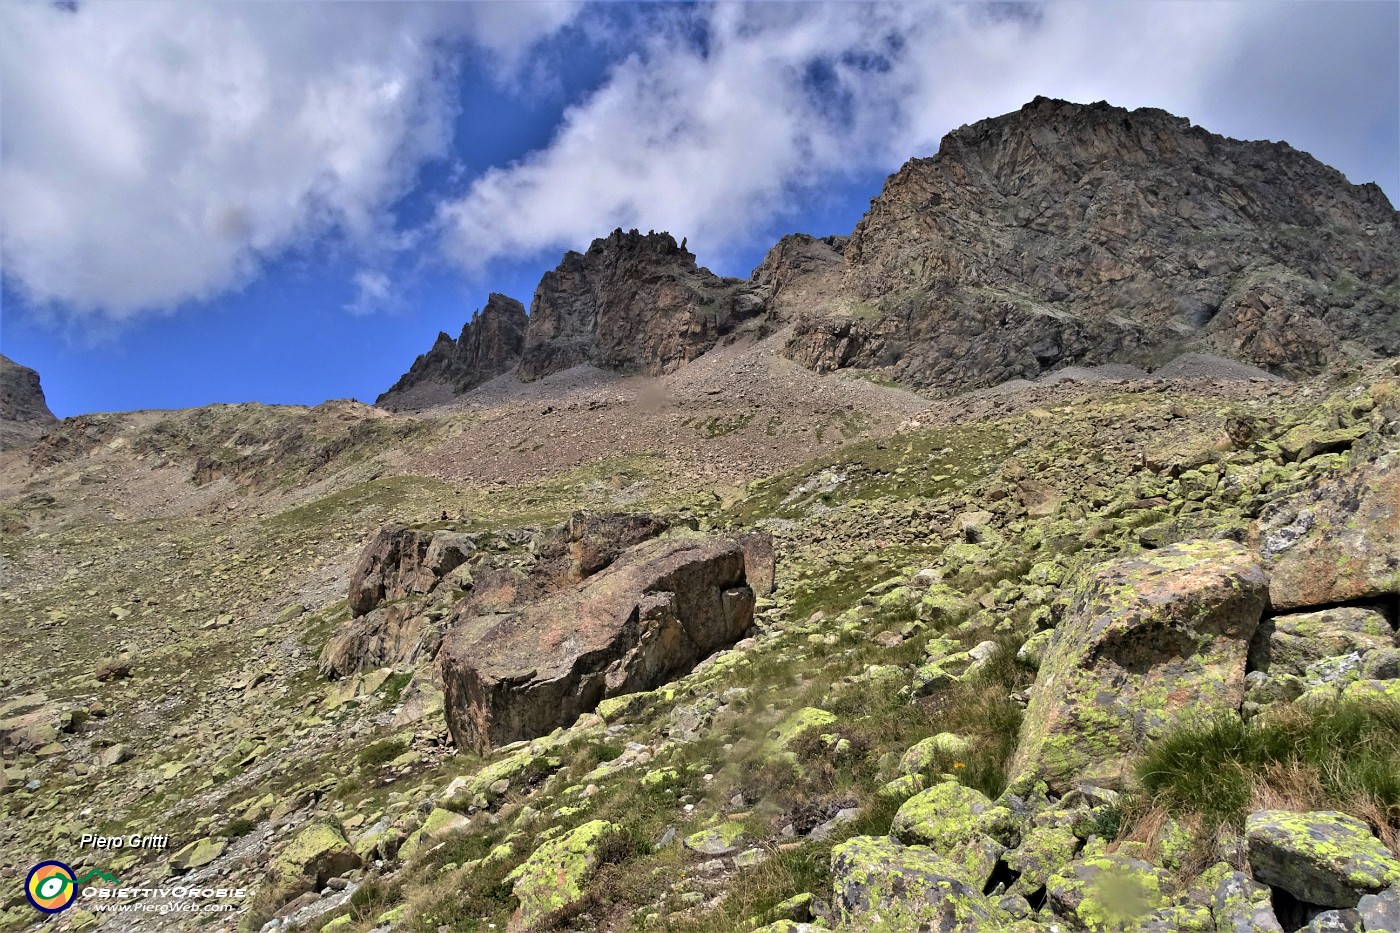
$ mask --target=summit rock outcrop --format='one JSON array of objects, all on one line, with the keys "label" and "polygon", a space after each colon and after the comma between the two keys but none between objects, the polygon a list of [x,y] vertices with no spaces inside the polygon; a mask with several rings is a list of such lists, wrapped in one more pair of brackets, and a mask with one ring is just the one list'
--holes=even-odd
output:
[{"label": "summit rock outcrop", "polygon": [[17,363],[0,354],[0,449],[18,446],[36,438],[58,420],[48,408],[38,374],[35,370]]},{"label": "summit rock outcrop", "polygon": [[[819,374],[844,369],[876,370],[885,379],[940,396],[1038,376],[1071,366],[1125,364],[1152,371],[1185,354],[1230,358],[1282,377],[1305,377],[1359,360],[1400,354],[1400,217],[1376,184],[1351,184],[1341,173],[1283,142],[1229,140],[1157,108],[1131,109],[1037,98],[1021,109],[949,132],[933,157],[912,159],[890,178],[849,237],[794,234],[781,238],[747,280],[717,277],[669,234],[615,231],[580,253],[571,251],[538,285],[525,331],[517,375],[528,382],[583,363],[619,373],[655,375],[673,371],[726,340],[782,332],[782,355]],[[452,354],[451,342],[442,339],[414,368],[431,369],[428,359]]]},{"label": "summit rock outcrop", "polygon": [[890,178],[845,245],[844,294],[804,311],[785,352],[801,364],[822,371],[846,367],[882,368],[905,384],[947,391],[992,385],[1073,364],[1132,363],[1152,369],[1185,350],[1206,350],[1289,376],[1311,374],[1345,358],[1400,353],[1400,233],[1396,212],[1376,184],[1352,185],[1340,173],[1282,142],[1246,142],[1220,137],[1162,110],[1121,108],[1038,98],[1017,112],[967,125],[947,135],[933,158],[912,159]]},{"label": "summit rock outcrop", "polygon": [[615,230],[606,238],[595,239],[585,253],[567,252],[558,267],[544,275],[532,300],[529,326],[519,372],[527,382],[585,363],[615,371],[653,375],[667,372],[699,356],[733,333],[743,322],[761,312],[764,304],[741,280],[722,278],[697,264],[695,256],[669,234]]},{"label": "summit rock outcrop", "polygon": [[503,294],[491,293],[487,302],[464,327],[458,339],[454,340],[444,332],[440,332],[432,349],[417,358],[407,373],[376,401],[385,407],[417,407],[415,397],[434,386],[446,387],[450,394],[461,394],[514,367],[519,360],[524,344],[528,319],[522,302]]}]

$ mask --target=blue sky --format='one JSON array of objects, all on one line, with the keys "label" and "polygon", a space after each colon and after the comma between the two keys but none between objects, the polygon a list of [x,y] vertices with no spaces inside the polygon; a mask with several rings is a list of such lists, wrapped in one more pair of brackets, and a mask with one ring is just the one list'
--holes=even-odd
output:
[{"label": "blue sky", "polygon": [[848,233],[890,172],[909,157],[933,154],[942,135],[959,125],[1016,109],[1036,95],[1164,108],[1231,137],[1284,139],[1342,170],[1353,182],[1378,181],[1394,201],[1400,188],[1400,3],[1252,3],[868,4],[292,3],[80,2],[76,7],[24,1],[0,4],[0,351],[38,371],[57,415],[247,400],[310,403],[343,396],[373,400],[445,329],[454,335],[491,290],[528,301],[542,272],[616,226],[669,230],[718,273],[745,276],[783,232]]}]

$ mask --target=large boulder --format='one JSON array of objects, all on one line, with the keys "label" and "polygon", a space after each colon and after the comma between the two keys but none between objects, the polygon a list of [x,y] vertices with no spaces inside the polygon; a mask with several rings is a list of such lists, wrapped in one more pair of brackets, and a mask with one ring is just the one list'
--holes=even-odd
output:
[{"label": "large boulder", "polygon": [[1049,905],[1057,916],[1071,918],[1076,927],[1100,933],[1151,928],[1144,922],[1169,904],[1172,884],[1170,876],[1163,870],[1138,859],[1117,855],[1104,855],[1078,859],[1047,881],[1046,890]]},{"label": "large boulder", "polygon": [[1384,615],[1379,611],[1356,607],[1339,607],[1315,612],[1288,614],[1267,620],[1259,627],[1250,650],[1249,667],[1275,675],[1286,674],[1302,676],[1312,664],[1347,654],[1359,654],[1396,647],[1396,637]]},{"label": "large boulder", "polygon": [[275,884],[287,894],[303,890],[321,890],[330,878],[339,876],[360,866],[361,861],[339,827],[331,823],[317,822],[304,827],[271,862],[270,874]]},{"label": "large boulder", "polygon": [[1306,904],[1336,908],[1355,908],[1364,896],[1379,893],[1400,882],[1400,861],[1374,836],[1366,823],[1341,813],[1326,811],[1303,813],[1278,810],[1262,810],[1249,814],[1245,824],[1250,864],[1256,879],[1273,887],[1280,888]]},{"label": "large boulder", "polygon": [[614,824],[601,820],[594,820],[542,845],[506,877],[520,903],[508,926],[510,933],[530,930],[551,914],[578,902],[584,895],[584,887],[600,866],[608,844],[619,836],[619,830]]},{"label": "large boulder", "polygon": [[1284,500],[1261,516],[1257,543],[1269,569],[1271,605],[1280,611],[1362,600],[1388,600],[1400,595],[1400,449],[1362,457],[1335,476],[1324,476],[1296,495]]},{"label": "large boulder", "polygon": [[348,598],[353,617],[366,615],[382,603],[430,592],[442,577],[466,561],[475,550],[475,543],[469,535],[445,531],[418,531],[395,525],[389,525],[379,530],[363,550],[351,574]]},{"label": "large boulder", "polygon": [[1247,653],[1266,602],[1266,580],[1260,562],[1237,543],[1196,541],[1109,562],[1088,575],[1056,633],[1033,686],[1011,770],[1017,787],[1045,780],[1055,792],[1066,792],[1074,781],[1085,780],[1104,786],[1122,787],[1133,759],[1182,714],[1238,709],[1243,701]]},{"label": "large boulder", "polygon": [[846,929],[899,931],[905,933],[975,931],[993,928],[994,912],[978,891],[968,884],[961,868],[922,846],[902,846],[886,837],[856,836],[835,847],[832,853],[831,871],[834,905]]},{"label": "large boulder", "polygon": [[438,656],[450,730],[458,747],[484,751],[496,745],[541,735],[570,724],[605,698],[653,688],[685,672],[713,652],[738,640],[753,622],[754,594],[746,583],[744,552],[736,542],[712,538],[690,537],[648,541],[637,546],[580,586],[505,613],[478,615],[455,614]]}]

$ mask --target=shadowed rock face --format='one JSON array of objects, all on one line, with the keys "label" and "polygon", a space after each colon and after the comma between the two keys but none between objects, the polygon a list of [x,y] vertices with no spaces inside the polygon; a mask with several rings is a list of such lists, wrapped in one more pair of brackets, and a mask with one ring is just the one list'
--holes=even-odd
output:
[{"label": "shadowed rock face", "polygon": [[464,327],[456,341],[441,332],[433,347],[425,354],[419,356],[406,374],[376,401],[378,405],[391,408],[407,403],[410,390],[427,382],[449,385],[454,393],[465,392],[514,367],[524,346],[528,317],[521,301],[493,292],[485,305]]},{"label": "shadowed rock face", "polygon": [[527,382],[586,362],[605,369],[654,375],[672,370],[711,349],[747,318],[759,313],[763,303],[739,280],[722,278],[697,265],[695,257],[668,234],[617,230],[607,237],[595,240],[586,253],[568,252],[556,269],[544,275],[534,295],[520,374]]},{"label": "shadowed rock face", "polygon": [[48,408],[37,372],[0,355],[0,449],[16,446],[41,435],[48,426],[56,423],[57,419]]},{"label": "shadowed rock face", "polygon": [[744,551],[736,542],[707,538],[658,539],[637,545],[581,586],[509,612],[455,618],[437,657],[445,689],[447,724],[458,747],[484,752],[494,746],[540,735],[571,723],[604,698],[653,688],[684,672],[715,651],[738,640],[752,623],[754,596],[746,581]]},{"label": "shadowed rock face", "polygon": [[1268,564],[1271,582],[1270,595],[1273,608],[1282,611],[1360,600],[1373,600],[1394,607],[1400,602],[1400,451],[1382,448],[1334,475],[1322,477],[1293,497],[1277,505],[1262,517],[1258,531],[1259,547]]},{"label": "shadowed rock face", "polygon": [[1400,273],[1400,226],[1392,206],[1375,184],[1351,185],[1340,173],[1283,143],[1243,142],[1218,136],[1158,109],[1129,110],[1038,98],[1023,109],[950,132],[933,158],[911,160],[889,179],[844,248],[846,298],[800,314],[786,353],[810,369],[891,366],[891,374],[911,384],[949,390],[988,385],[1074,363],[1160,364],[1183,349],[1208,350],[1287,375],[1313,373],[1348,353],[1400,353],[1400,317],[1395,286]]}]

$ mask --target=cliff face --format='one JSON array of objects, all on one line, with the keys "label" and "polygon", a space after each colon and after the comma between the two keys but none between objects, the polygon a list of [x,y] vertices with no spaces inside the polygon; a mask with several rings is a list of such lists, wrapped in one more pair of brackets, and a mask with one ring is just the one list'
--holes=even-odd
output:
[{"label": "cliff face", "polygon": [[432,387],[447,387],[451,394],[461,394],[514,367],[519,360],[524,343],[528,319],[522,302],[501,294],[491,293],[486,304],[464,327],[458,339],[454,340],[445,333],[440,333],[433,347],[426,353],[419,356],[406,374],[389,390],[380,396],[376,403],[387,407],[415,407],[415,397],[424,395]]},{"label": "cliff face", "polygon": [[697,265],[695,257],[668,234],[617,231],[593,242],[586,253],[568,252],[556,269],[544,275],[534,295],[520,374],[527,382],[585,362],[616,371],[656,374],[668,372],[706,352],[763,309],[762,301],[740,280],[722,278]]},{"label": "cliff face", "polygon": [[1237,141],[1215,135],[1161,110],[1075,104],[1039,98],[1017,112],[963,127],[944,138],[937,156],[911,160],[890,178],[846,245],[843,295],[804,312],[786,353],[818,371],[848,366],[889,366],[896,377],[912,385],[954,390],[1030,376],[1066,363],[1128,362],[1153,365],[1187,348],[1212,351],[1289,375],[1309,374],[1345,357],[1400,353],[1400,240],[1396,212],[1376,185],[1350,185],[1340,173],[1283,143]]},{"label": "cliff face", "polygon": [[49,425],[56,423],[57,419],[48,407],[37,372],[0,355],[0,450],[23,444],[43,434]]}]

